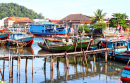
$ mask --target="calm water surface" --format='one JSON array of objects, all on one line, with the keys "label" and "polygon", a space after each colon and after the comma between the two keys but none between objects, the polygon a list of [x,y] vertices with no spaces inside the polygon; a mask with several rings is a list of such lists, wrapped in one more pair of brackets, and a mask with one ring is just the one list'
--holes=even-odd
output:
[{"label": "calm water surface", "polygon": [[[13,60],[13,80],[12,78],[9,82],[9,70],[8,63],[10,63],[6,60],[0,60],[0,68],[2,72],[3,75],[4,73],[4,77],[3,79],[1,74],[0,77],[0,79],[6,81],[4,82],[17,83],[95,83],[121,83],[120,77],[122,72],[123,66],[127,65],[124,63],[115,62],[111,60],[108,61],[108,63],[105,63],[103,58],[99,58],[96,62],[92,61],[93,59],[94,58],[90,57],[89,58],[88,66],[82,66],[80,62],[79,61],[77,65],[74,65],[73,62],[73,57],[70,57],[69,61],[70,59],[69,69],[66,69],[64,62],[65,62],[64,58],[60,58],[59,68],[56,67],[56,60],[54,57],[54,67],[53,71],[50,71],[50,59],[47,59],[47,66],[45,71],[44,68],[44,58],[35,58],[34,60],[30,59],[27,60],[27,73],[25,73],[25,69],[26,59],[21,59],[20,70],[21,76],[17,76],[17,60]],[[30,47],[24,48],[20,50],[10,50],[3,48],[0,49],[0,56],[4,56],[2,55],[8,56],[8,53],[12,54],[10,55],[22,54],[26,55],[27,54],[43,54],[48,53],[50,52],[43,51],[37,44],[37,42],[39,42],[43,41],[41,37],[36,37],[34,40],[34,42],[31,48]],[[33,75],[32,72],[32,64],[33,66]],[[80,61],[80,57],[77,59]]]}]

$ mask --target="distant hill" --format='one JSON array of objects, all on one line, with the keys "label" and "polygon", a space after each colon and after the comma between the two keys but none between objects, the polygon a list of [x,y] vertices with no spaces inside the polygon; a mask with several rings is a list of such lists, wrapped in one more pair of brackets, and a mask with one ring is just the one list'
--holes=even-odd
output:
[{"label": "distant hill", "polygon": [[4,18],[5,17],[29,17],[31,19],[39,19],[37,18],[41,19],[44,18],[41,13],[39,14],[34,11],[30,9],[27,9],[26,7],[19,5],[15,3],[0,3],[0,19]]}]

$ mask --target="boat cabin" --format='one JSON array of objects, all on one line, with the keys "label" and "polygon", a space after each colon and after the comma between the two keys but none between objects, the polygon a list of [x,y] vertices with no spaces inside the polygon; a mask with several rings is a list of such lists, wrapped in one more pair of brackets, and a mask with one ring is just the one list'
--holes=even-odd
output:
[{"label": "boat cabin", "polygon": [[105,38],[95,39],[99,41],[97,44],[97,48],[101,49],[102,48],[109,48],[113,49],[114,47],[115,51],[116,52],[127,51],[128,50],[130,45],[128,44],[128,40],[126,37],[125,39],[116,37],[117,38]]},{"label": "boat cabin", "polygon": [[30,32],[38,32],[43,33],[50,32],[54,32],[54,28],[55,24],[45,24],[43,25],[30,25],[31,29],[30,27]]}]

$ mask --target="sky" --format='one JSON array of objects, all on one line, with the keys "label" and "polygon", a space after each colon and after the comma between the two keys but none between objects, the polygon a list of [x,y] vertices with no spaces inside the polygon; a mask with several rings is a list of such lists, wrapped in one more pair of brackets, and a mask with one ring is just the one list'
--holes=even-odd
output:
[{"label": "sky", "polygon": [[38,13],[42,13],[42,14],[45,18],[54,19],[59,19],[59,20],[69,15],[70,14],[79,14],[79,13],[90,16],[94,16],[94,12],[96,12],[98,8],[99,9],[103,10],[103,13],[107,13],[106,16],[106,18],[109,18],[114,13],[126,13],[126,15],[130,17],[130,9],[129,4],[130,6],[130,0],[0,0],[0,3],[12,3],[10,2],[16,3],[23,6],[27,7],[28,9],[32,9],[34,11]]}]

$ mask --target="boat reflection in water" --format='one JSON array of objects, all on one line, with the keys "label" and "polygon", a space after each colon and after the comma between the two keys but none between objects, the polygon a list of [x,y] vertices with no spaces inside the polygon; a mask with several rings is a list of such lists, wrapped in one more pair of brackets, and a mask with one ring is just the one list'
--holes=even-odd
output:
[{"label": "boat reflection in water", "polygon": [[10,54],[16,55],[20,54],[21,55],[33,55],[34,53],[33,48],[31,47],[24,47],[21,49],[9,49],[11,48],[7,49],[10,50]]}]

